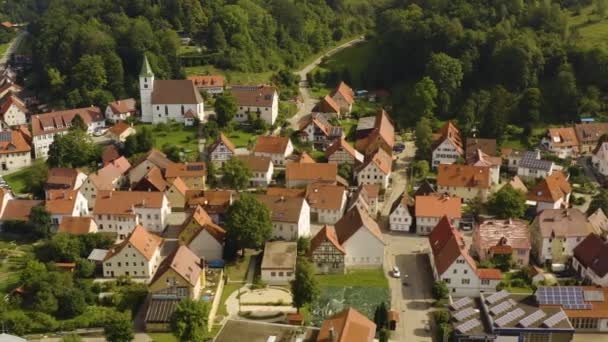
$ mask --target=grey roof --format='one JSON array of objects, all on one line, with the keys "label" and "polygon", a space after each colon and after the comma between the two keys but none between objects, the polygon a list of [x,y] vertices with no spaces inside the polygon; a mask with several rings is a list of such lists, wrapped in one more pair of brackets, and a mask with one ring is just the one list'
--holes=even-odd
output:
[{"label": "grey roof", "polygon": [[376,117],[374,116],[370,116],[368,117],[364,117],[359,119],[358,121],[356,130],[358,131],[363,130],[367,130],[372,129],[375,127]]},{"label": "grey roof", "polygon": [[549,171],[553,168],[553,162],[547,160],[537,159],[538,155],[536,152],[530,151],[525,151],[519,164],[519,167],[538,170]]},{"label": "grey roof", "polygon": [[93,249],[89,255],[87,259],[93,261],[104,261],[107,254],[109,251],[104,249]]},{"label": "grey roof", "polygon": [[180,299],[159,299],[151,298],[149,306],[146,315],[145,319],[146,323],[168,323],[172,315],[175,310],[177,305],[180,301]]}]

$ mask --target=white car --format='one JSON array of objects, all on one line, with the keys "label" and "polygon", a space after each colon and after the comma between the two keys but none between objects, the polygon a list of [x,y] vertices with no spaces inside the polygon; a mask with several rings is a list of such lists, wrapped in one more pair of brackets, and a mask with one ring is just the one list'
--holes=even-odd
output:
[{"label": "white car", "polygon": [[400,271],[398,267],[394,266],[391,271],[392,276],[395,278],[400,278],[401,274],[400,275]]}]

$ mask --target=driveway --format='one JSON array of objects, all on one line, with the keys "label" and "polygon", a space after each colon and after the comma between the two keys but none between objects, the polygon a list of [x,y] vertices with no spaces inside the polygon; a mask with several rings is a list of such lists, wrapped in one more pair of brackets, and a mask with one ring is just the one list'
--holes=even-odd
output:
[{"label": "driveway", "polygon": [[16,37],[13,40],[10,45],[5,52],[0,58],[0,66],[5,66],[7,62],[10,55],[14,53],[14,52],[20,44],[27,33],[28,32],[24,30],[20,30]]},{"label": "driveway", "polygon": [[294,73],[300,76],[301,80],[299,87],[299,91],[302,102],[299,106],[297,113],[288,120],[292,128],[298,129],[297,123],[306,115],[310,113],[318,101],[316,99],[312,98],[308,89],[307,74],[319,65],[324,57],[328,57],[346,48],[364,41],[364,36],[359,37],[344,43],[328,51],[323,55],[304,67],[304,68]]}]

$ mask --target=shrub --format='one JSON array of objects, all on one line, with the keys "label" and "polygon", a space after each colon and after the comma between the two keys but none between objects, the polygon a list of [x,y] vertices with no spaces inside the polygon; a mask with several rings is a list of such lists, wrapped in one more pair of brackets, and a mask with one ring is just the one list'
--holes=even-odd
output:
[{"label": "shrub", "polygon": [[433,314],[434,319],[438,326],[444,323],[448,323],[450,318],[450,315],[448,311],[444,310],[440,310],[438,311],[434,311]]},{"label": "shrub", "polygon": [[441,299],[446,298],[449,292],[447,285],[444,281],[437,281],[433,284],[432,291],[433,297],[438,300]]},{"label": "shrub", "polygon": [[521,279],[512,279],[510,283],[510,286],[515,287],[525,287],[528,285]]}]

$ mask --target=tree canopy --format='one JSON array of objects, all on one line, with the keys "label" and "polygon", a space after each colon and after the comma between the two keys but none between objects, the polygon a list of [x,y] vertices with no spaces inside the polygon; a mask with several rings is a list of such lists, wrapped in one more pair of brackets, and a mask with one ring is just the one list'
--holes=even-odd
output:
[{"label": "tree canopy", "polygon": [[229,207],[226,214],[227,218],[227,232],[230,238],[237,242],[238,248],[258,248],[262,247],[263,243],[269,239],[272,233],[272,223],[269,209],[266,206],[251,195],[243,193],[240,197],[233,205]]},{"label": "tree canopy", "polygon": [[171,329],[174,335],[181,341],[203,341],[206,332],[208,321],[207,323],[209,309],[208,305],[205,301],[185,299],[178,304],[171,318]]},{"label": "tree canopy", "polygon": [[304,305],[312,303],[319,295],[320,292],[316,278],[314,276],[314,267],[305,257],[299,257],[297,260],[296,267],[295,278],[291,283],[291,289],[293,296],[293,304],[299,311]]},{"label": "tree canopy", "polygon": [[491,213],[503,219],[512,218],[518,218],[523,217],[526,209],[526,195],[522,192],[515,189],[509,184],[507,184],[491,196],[488,202],[488,208]]},{"label": "tree canopy", "polygon": [[242,160],[233,157],[222,165],[222,171],[223,175],[222,180],[227,186],[233,189],[241,190],[246,188],[249,183],[253,173]]}]

